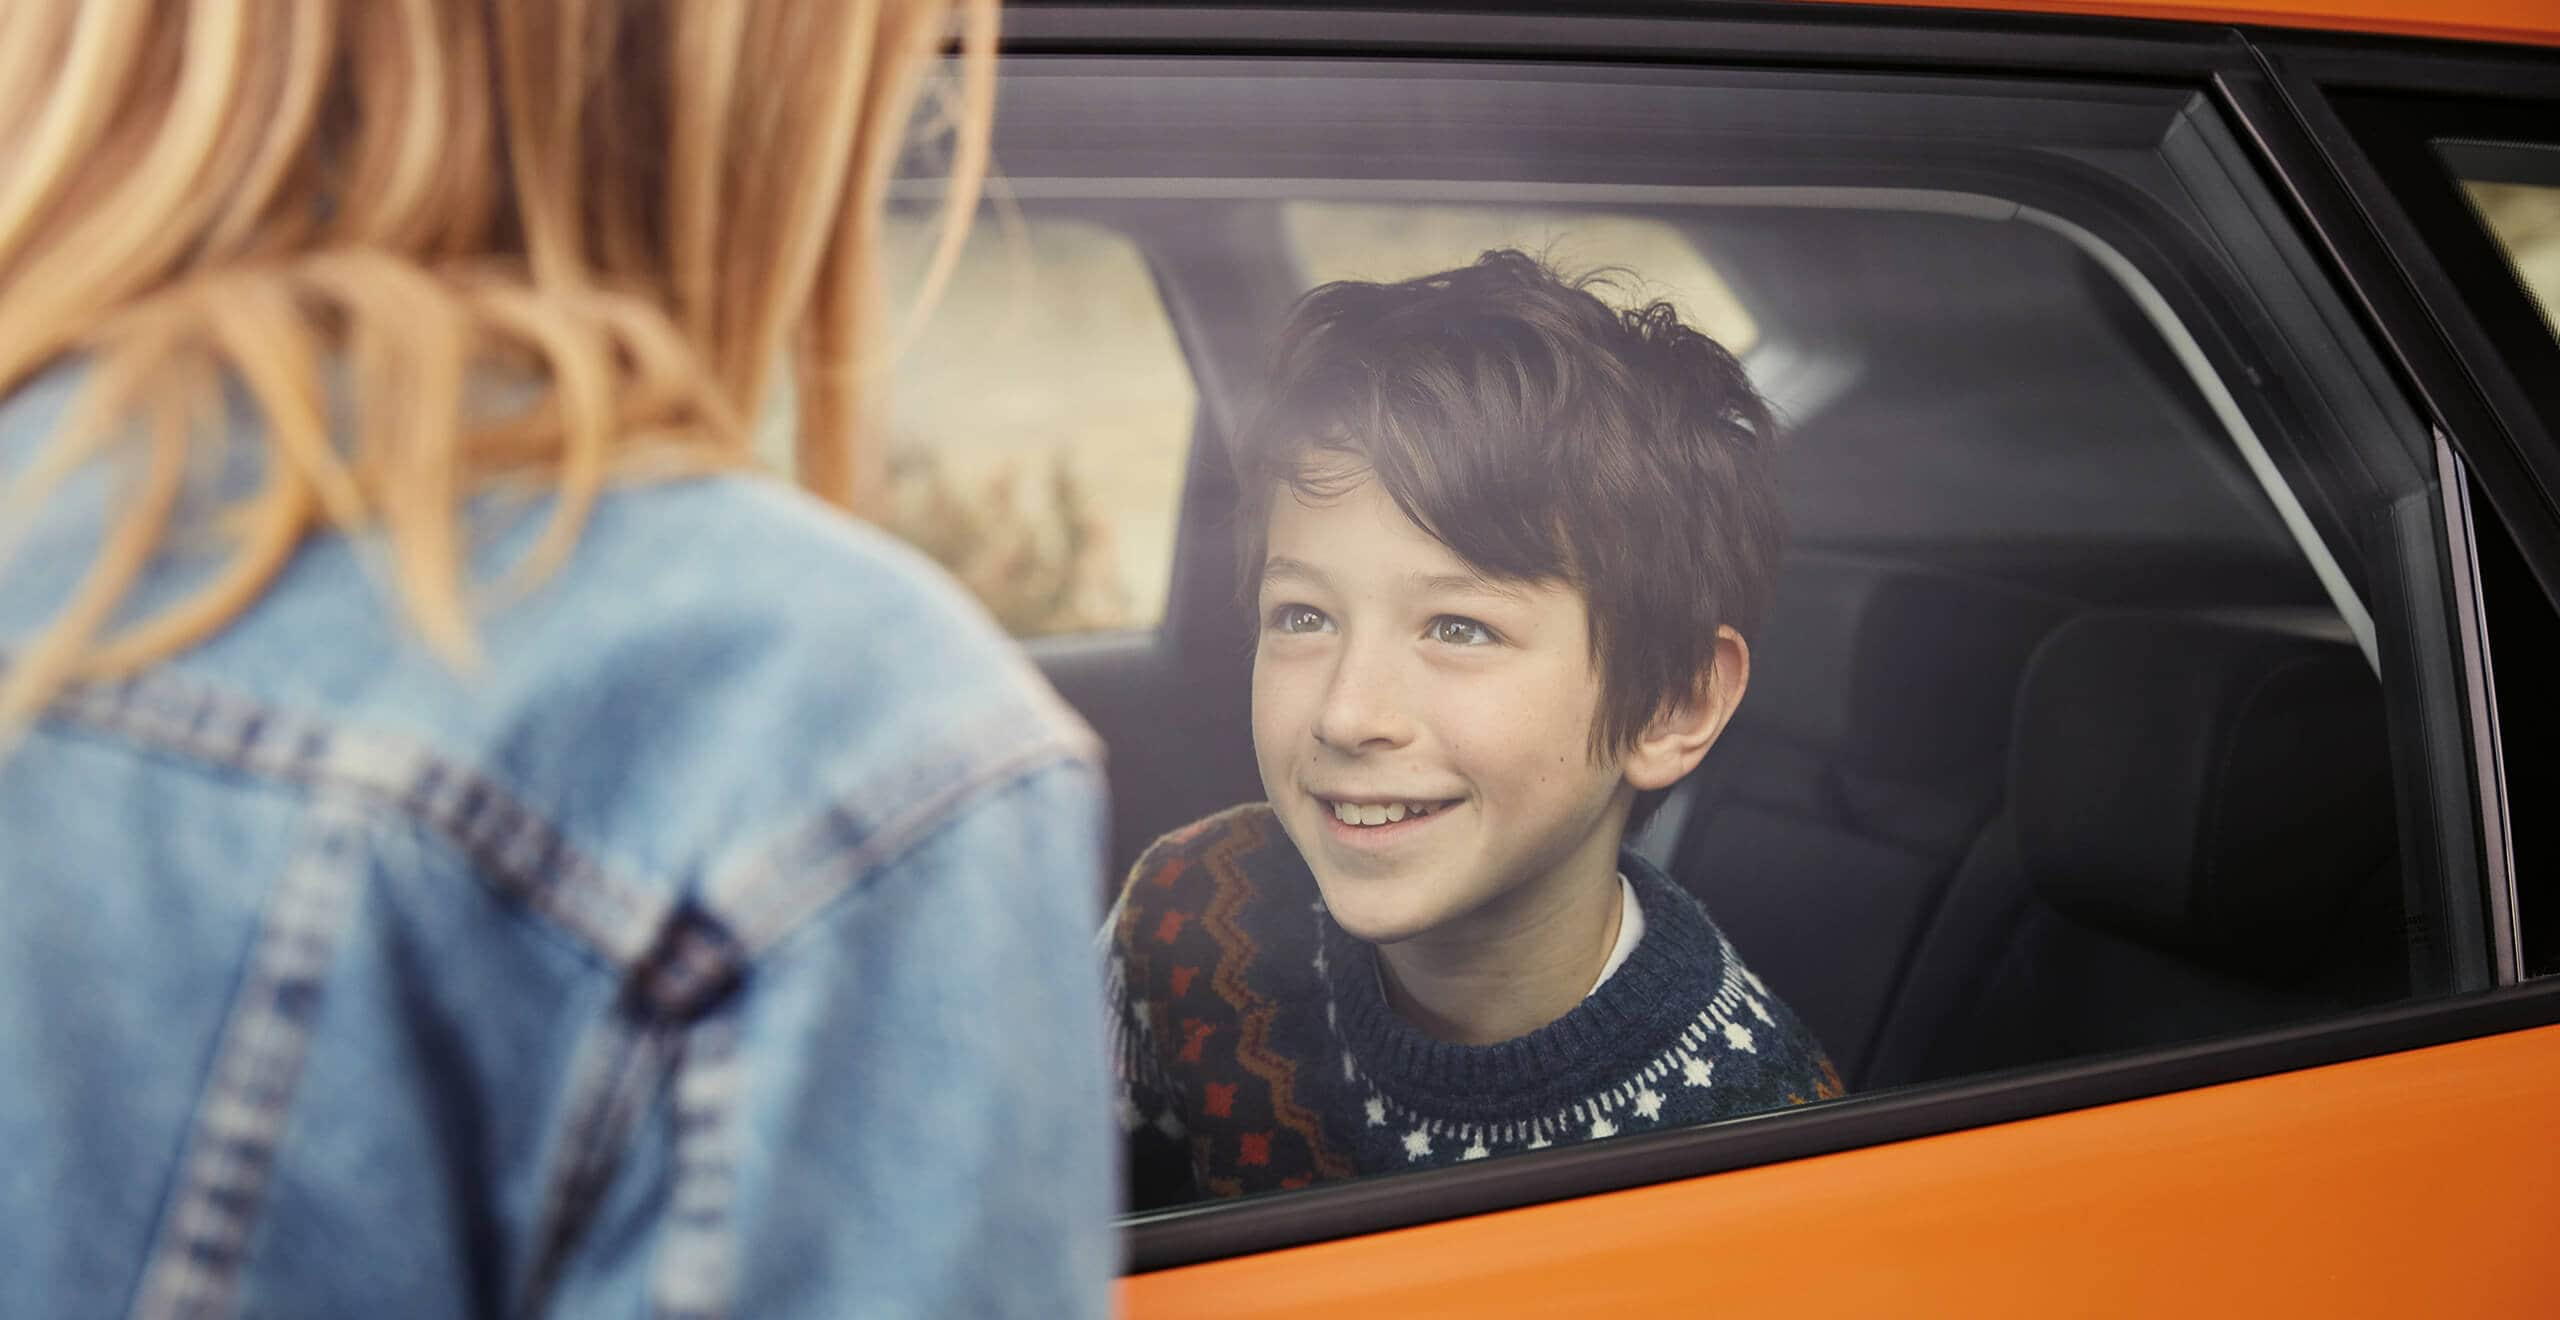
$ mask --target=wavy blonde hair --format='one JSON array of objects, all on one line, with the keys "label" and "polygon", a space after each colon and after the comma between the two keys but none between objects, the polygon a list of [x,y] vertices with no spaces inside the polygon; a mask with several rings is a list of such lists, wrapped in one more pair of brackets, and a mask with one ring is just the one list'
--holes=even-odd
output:
[{"label": "wavy blonde hair", "polygon": [[[72,470],[113,455],[124,482],[90,567],[45,631],[18,647],[0,687],[0,725],[22,721],[68,684],[130,675],[218,631],[259,597],[303,539],[325,528],[380,537],[400,604],[431,646],[460,665],[474,660],[463,503],[498,482],[530,482],[557,493],[546,529],[510,579],[527,582],[565,557],[607,483],[749,464],[749,424],[786,361],[797,393],[799,479],[818,495],[851,508],[867,481],[855,437],[880,338],[874,278],[885,196],[936,55],[957,37],[958,77],[934,83],[949,139],[942,237],[921,284],[928,302],[951,268],[982,180],[993,91],[995,0],[119,0],[8,0],[0,25],[0,395],[66,358],[87,366],[66,420],[0,501],[0,538],[20,533]],[[136,621],[118,618],[137,582],[164,550],[191,471],[230,437],[219,423],[228,393],[255,411],[262,486],[217,520],[224,563],[194,594]],[[526,383],[504,412],[487,407],[490,378]]]}]

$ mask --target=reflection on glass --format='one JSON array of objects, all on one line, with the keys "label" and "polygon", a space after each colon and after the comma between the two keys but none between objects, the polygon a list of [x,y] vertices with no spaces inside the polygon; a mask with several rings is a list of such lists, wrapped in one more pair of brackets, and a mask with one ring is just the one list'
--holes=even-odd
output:
[{"label": "reflection on glass", "polygon": [[[949,569],[1017,637],[1152,627],[1163,617],[1171,573],[1175,523],[1197,399],[1193,380],[1144,259],[1131,240],[1099,224],[1052,216],[988,213],[974,224],[952,279],[895,357],[884,415],[887,489],[880,520]],[[893,328],[902,326],[939,230],[929,218],[894,218],[885,245]],[[779,462],[793,418],[786,398],[763,422],[759,449]]]},{"label": "reflection on glass", "polygon": [[1395,281],[1464,265],[1488,250],[1515,249],[1538,255],[1553,269],[1569,274],[1608,268],[1609,282],[1593,288],[1603,300],[1621,307],[1656,301],[1668,302],[1684,321],[1738,355],[1746,355],[1758,344],[1759,329],[1747,308],[1692,240],[1668,222],[1633,215],[1576,209],[1480,205],[1411,205],[1299,200],[1284,204],[1282,218],[1290,247],[1309,285],[1337,280]]}]

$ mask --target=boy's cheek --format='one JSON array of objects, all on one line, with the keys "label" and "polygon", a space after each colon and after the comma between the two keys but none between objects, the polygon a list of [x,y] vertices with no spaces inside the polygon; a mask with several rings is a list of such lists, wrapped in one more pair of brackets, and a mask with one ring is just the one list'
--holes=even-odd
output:
[{"label": "boy's cheek", "polygon": [[1299,666],[1292,662],[1301,658],[1288,655],[1289,648],[1283,644],[1286,639],[1276,638],[1266,631],[1258,642],[1254,651],[1251,670],[1253,697],[1259,702],[1267,685],[1278,681],[1290,670]]},{"label": "boy's cheek", "polygon": [[[1291,733],[1296,717],[1294,697],[1277,678],[1258,671],[1252,686],[1249,719],[1254,754],[1268,781],[1287,762],[1286,751],[1296,746],[1298,741]],[[1267,782],[1266,788],[1275,787]]]},{"label": "boy's cheek", "polygon": [[1257,736],[1266,721],[1295,717],[1305,706],[1312,685],[1320,681],[1321,676],[1305,657],[1274,653],[1270,647],[1257,654],[1250,683],[1250,699]]}]

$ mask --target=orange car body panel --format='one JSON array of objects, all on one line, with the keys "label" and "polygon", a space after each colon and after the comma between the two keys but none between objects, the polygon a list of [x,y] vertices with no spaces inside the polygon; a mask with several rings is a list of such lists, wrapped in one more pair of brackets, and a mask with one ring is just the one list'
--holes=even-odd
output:
[{"label": "orange car body panel", "polygon": [[2560,1316],[2560,1026],[2551,1026],[1808,1159],[1138,1276],[1122,1283],[1129,1317],[1700,1315],[2079,1315]]},{"label": "orange car body panel", "polygon": [[[2246,4],[2206,0],[1895,0],[1895,6],[2032,12],[2312,28],[2335,31],[2551,45],[2560,45],[2560,0],[2252,0]],[[1829,3],[1875,3],[1871,0],[1820,0]]]}]

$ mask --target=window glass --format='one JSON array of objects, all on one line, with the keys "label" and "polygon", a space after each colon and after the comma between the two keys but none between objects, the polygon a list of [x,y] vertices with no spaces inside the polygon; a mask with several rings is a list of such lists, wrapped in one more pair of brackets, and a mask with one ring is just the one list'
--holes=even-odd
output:
[{"label": "window glass", "polygon": [[[2313,1023],[2444,988],[2443,964],[2477,956],[2441,909],[2479,887],[2475,785],[2461,776],[2467,715],[2450,631],[2444,505],[2430,435],[2289,231],[2240,142],[2183,89],[1681,71],[1334,64],[1166,59],[1134,66],[1025,64],[1007,84],[998,151],[1026,208],[1101,223],[1152,256],[1203,383],[1203,437],[1234,455],[1185,493],[1177,628],[1118,669],[1077,654],[1050,669],[1109,746],[1123,884],[1104,935],[1141,1209],[1504,1159],[1884,1091]],[[1539,257],[1566,275],[1617,270],[1612,306],[1659,299],[1742,361],[1625,341],[1623,321],[1527,269]],[[1728,719],[1645,772],[1600,720],[1646,735],[1708,708],[1735,699]],[[1421,292],[1342,289],[1465,268],[1428,315],[1396,312]],[[1744,382],[1780,404],[1774,430],[1736,435]],[[1367,462],[1325,469],[1305,443],[1347,445]],[[1766,466],[1778,519],[1739,474]]]},{"label": "window glass", "polygon": [[[1639,842],[1669,890],[1635,886],[1634,948],[1681,949],[1671,969],[1631,957],[1610,976],[1671,977],[1718,964],[1680,914],[1705,912],[1738,956],[1728,981],[1698,986],[1685,1034],[1573,1105],[1471,1122],[1416,1101],[1448,1077],[1392,1072],[1468,1035],[1400,985],[1391,938],[1465,899],[1466,876],[1434,875],[1388,898],[1361,892],[1358,830],[1442,831],[1452,853],[1505,877],[1509,849],[1552,851],[1546,827],[1505,824],[1506,767],[1532,742],[1581,748],[1596,689],[1502,680],[1423,658],[1397,669],[1363,584],[1466,574],[1473,567],[1366,490],[1273,512],[1266,551],[1293,566],[1285,588],[1265,591],[1249,701],[1262,774],[1232,796],[1272,802],[1249,829],[1193,836],[1136,863],[1116,934],[1131,1037],[1166,1071],[1131,1095],[1141,1206],[1267,1190],[1316,1175],[1320,1138],[1364,1171],[1432,1167],[1868,1091],[2268,1026],[2405,997],[2412,981],[2371,612],[2334,557],[2243,415],[2216,413],[2210,363],[2184,353],[2101,245],[2064,227],[1812,198],[1781,206],[1705,205],[1630,218],[1600,210],[1310,198],[1200,200],[1236,232],[1284,232],[1298,283],[1430,274],[1515,239],[1575,270],[1605,265],[1745,343],[1765,335],[1700,254],[1733,253],[1782,298],[1791,369],[1834,381],[1787,411],[1779,492],[1793,536],[1765,618],[1750,626],[1750,688],[1732,720]],[[1221,1050],[1254,1020],[1304,1043],[1340,1033],[1322,1072],[1357,1093],[1342,1131],[1266,1129],[1273,1082]],[[1331,919],[1316,978],[1274,952],[1306,932],[1261,931],[1249,906],[1204,925],[1221,874],[1259,892],[1291,873],[1278,856],[1304,858]],[[1342,364],[1392,381],[1377,403],[1417,434],[1426,466],[1469,417],[1391,342],[1366,343]],[[1540,608],[1449,605],[1425,643],[1556,631]],[[1658,527],[1664,511],[1631,496],[1604,507],[1559,506],[1540,515]],[[2211,834],[2215,814],[2322,823],[2245,843]],[[1427,513],[1439,528],[1501,521],[1513,503],[1461,499]],[[1616,572],[1688,580],[1697,569],[1660,548]],[[1561,414],[1539,417],[1560,446],[1604,450]],[[1708,479],[1681,506],[1707,520],[1732,492]],[[1377,667],[1357,700],[1327,684],[1354,660]],[[1517,364],[1490,338],[1471,347],[1500,374]],[[1470,816],[1481,810],[1493,856],[1477,858]],[[1557,351],[1596,364],[1610,352],[1594,343]],[[1248,972],[1213,974],[1248,947]],[[1393,784],[1415,802],[1368,802]]]},{"label": "window glass", "polygon": [[[928,552],[983,601],[1007,630],[1024,637],[1149,628],[1163,618],[1171,570],[1176,516],[1196,403],[1193,381],[1145,259],[1129,237],[1097,223],[989,208],[973,227],[955,273],[919,331],[903,342],[895,359],[885,419],[886,527]],[[911,308],[937,232],[934,223],[909,216],[893,222],[885,255],[893,313]],[[768,450],[787,451],[788,413],[768,423]]]},{"label": "window glass", "polygon": [[2437,149],[2455,173],[2467,201],[2499,245],[2517,279],[2540,312],[2546,327],[2560,335],[2560,147],[2477,143],[2443,143]]}]

